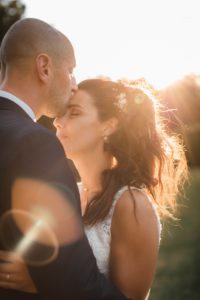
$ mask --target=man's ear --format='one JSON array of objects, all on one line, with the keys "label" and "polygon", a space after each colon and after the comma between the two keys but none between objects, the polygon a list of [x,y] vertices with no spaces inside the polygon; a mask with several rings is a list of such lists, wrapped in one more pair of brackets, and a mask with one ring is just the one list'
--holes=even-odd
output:
[{"label": "man's ear", "polygon": [[51,68],[51,59],[48,55],[44,53],[40,53],[36,58],[36,67],[38,76],[41,81],[47,81],[48,77],[49,77]]},{"label": "man's ear", "polygon": [[112,118],[111,118],[105,121],[104,124],[103,132],[103,136],[107,136],[107,137],[111,135],[117,130],[118,126],[118,119],[114,117]]}]

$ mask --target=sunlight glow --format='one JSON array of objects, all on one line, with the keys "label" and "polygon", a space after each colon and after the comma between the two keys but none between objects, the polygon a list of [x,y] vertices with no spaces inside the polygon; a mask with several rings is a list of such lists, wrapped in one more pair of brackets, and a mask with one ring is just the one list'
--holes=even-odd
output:
[{"label": "sunlight glow", "polygon": [[32,246],[32,242],[33,243],[40,233],[41,228],[43,225],[43,221],[41,220],[37,220],[34,225],[33,225],[22,239],[17,246],[15,250],[18,254],[23,255],[24,255],[27,250]]},{"label": "sunlight glow", "polygon": [[176,79],[192,72],[200,73],[200,58],[199,60],[200,46],[198,28],[200,28],[199,7],[199,0],[170,0],[166,1],[154,0],[108,0],[93,0],[95,1],[88,0],[82,1],[76,0],[68,2],[60,0],[53,2],[46,0],[24,0],[26,7],[26,17],[38,17],[54,25],[65,33],[70,39],[74,46],[77,59],[77,69],[75,73],[78,81],[90,77],[104,75],[116,79],[125,77],[131,79],[135,79],[140,77],[144,77],[148,80],[156,87],[160,88],[170,83]]},{"label": "sunlight glow", "polygon": [[[31,265],[43,265],[47,264],[53,260],[57,256],[58,252],[58,241],[56,236],[46,215],[42,216],[36,215],[27,211],[19,209],[15,209],[8,211],[1,217],[0,222],[0,234],[2,238],[4,245],[7,249],[24,258]],[[15,220],[20,229],[22,229],[23,235],[19,241],[13,249],[12,243],[10,244],[12,235],[8,234],[8,230],[9,226],[11,220]],[[36,242],[43,246],[47,246],[51,247],[51,251],[46,253],[43,257],[42,260],[38,257],[27,257],[35,243]],[[18,223],[20,219],[20,224]]]}]

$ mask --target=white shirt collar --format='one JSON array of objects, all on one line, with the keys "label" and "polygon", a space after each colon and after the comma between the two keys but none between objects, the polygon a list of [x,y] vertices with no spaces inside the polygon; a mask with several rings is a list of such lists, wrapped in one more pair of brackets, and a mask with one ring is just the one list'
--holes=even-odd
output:
[{"label": "white shirt collar", "polygon": [[3,97],[8,98],[6,99],[10,100],[15,103],[23,109],[30,117],[35,123],[36,121],[36,117],[33,111],[28,104],[27,104],[14,95],[8,92],[0,90],[0,96]]}]

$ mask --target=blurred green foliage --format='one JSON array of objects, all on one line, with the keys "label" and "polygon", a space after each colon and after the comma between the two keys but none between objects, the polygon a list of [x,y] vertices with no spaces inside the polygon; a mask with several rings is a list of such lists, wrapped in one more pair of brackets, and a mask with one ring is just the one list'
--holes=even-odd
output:
[{"label": "blurred green foliage", "polygon": [[189,182],[185,185],[185,194],[184,199],[180,199],[181,206],[179,210],[179,221],[174,224],[164,224],[163,228],[162,237],[160,248],[160,252],[156,274],[151,291],[150,300],[189,300],[200,300],[200,169],[192,169]]},{"label": "blurred green foliage", "polygon": [[5,34],[11,25],[17,21],[17,20],[21,19],[25,11],[25,5],[19,0],[0,0],[0,42],[1,42]]},{"label": "blurred green foliage", "polygon": [[164,89],[160,93],[160,98],[162,103],[164,107],[163,114],[167,121],[168,127],[182,135],[186,149],[186,153],[188,161],[190,166],[195,167],[200,167],[200,101],[200,75],[196,74],[188,74],[181,79],[175,82]]}]

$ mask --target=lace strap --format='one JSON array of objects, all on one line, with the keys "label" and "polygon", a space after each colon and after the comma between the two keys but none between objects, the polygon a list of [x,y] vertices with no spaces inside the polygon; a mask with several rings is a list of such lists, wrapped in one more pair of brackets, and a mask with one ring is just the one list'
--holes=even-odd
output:
[{"label": "lace strap", "polygon": [[120,198],[123,193],[127,190],[128,190],[128,186],[126,186],[122,187],[119,191],[118,190],[114,196],[112,205],[109,213],[109,217],[111,217],[111,220],[112,218],[116,204],[117,202]]}]

